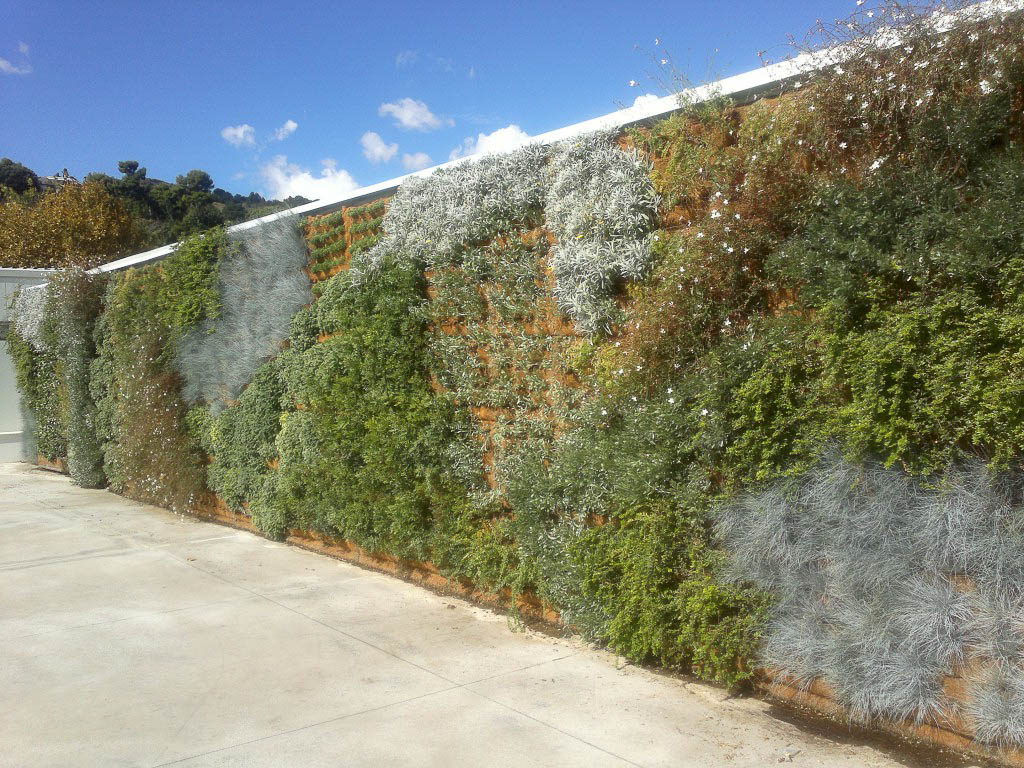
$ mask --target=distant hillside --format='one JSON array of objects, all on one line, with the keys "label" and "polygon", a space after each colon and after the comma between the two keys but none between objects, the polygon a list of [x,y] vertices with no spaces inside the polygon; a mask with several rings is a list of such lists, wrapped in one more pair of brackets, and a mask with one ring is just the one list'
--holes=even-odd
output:
[{"label": "distant hillside", "polygon": [[[119,177],[100,172],[89,173],[83,181],[102,184],[109,193],[123,202],[143,233],[145,247],[154,247],[179,240],[188,235],[222,224],[229,225],[309,202],[306,198],[295,196],[282,200],[268,200],[255,191],[247,195],[234,194],[215,186],[212,178],[206,171],[195,169],[177,177],[174,183],[148,177],[146,168],[131,160],[118,163]],[[59,174],[42,178],[32,170],[7,158],[0,160],[0,199],[14,195],[30,205],[34,198],[67,183],[79,183],[74,178]]]}]

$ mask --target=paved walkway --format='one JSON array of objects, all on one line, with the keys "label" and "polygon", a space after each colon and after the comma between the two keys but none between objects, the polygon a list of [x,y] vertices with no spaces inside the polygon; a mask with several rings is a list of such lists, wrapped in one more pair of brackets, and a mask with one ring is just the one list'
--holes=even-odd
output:
[{"label": "paved walkway", "polygon": [[836,743],[771,717],[767,705],[754,699],[725,700],[722,690],[661,676],[630,666],[618,669],[614,655],[590,649],[579,641],[510,630],[505,617],[397,580],[308,552],[122,499],[108,492],[77,489],[65,478],[20,464],[6,464],[0,473],[0,766],[512,766],[766,766],[784,761],[803,766],[894,766],[902,763],[870,747]]}]

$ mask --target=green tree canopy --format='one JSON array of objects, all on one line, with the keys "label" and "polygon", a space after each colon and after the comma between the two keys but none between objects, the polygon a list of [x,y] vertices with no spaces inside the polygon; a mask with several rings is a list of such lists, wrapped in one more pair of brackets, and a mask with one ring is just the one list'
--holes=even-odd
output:
[{"label": "green tree canopy", "polygon": [[22,164],[15,162],[8,157],[0,158],[0,199],[4,198],[4,188],[8,188],[18,194],[23,194],[30,190],[38,190],[40,186],[38,177],[33,171]]}]

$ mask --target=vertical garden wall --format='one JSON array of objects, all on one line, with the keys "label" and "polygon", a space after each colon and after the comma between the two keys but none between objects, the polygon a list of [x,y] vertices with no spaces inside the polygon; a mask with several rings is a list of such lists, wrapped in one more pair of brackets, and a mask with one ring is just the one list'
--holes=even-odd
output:
[{"label": "vertical garden wall", "polygon": [[405,182],[393,196],[309,219],[287,218],[239,233],[210,232],[180,244],[165,261],[103,277],[70,271],[16,301],[10,342],[40,455],[67,459],[73,479],[185,512],[222,502],[274,538],[298,530],[333,537],[390,557],[432,562],[446,576],[496,593],[533,595],[558,612],[564,623],[631,658],[739,686],[766,664],[793,687],[823,686],[856,717],[939,724],[996,746],[1024,745],[1024,151],[1024,23],[1019,15],[1000,15],[943,31],[905,20],[901,45],[882,47],[870,36],[855,39],[853,57],[747,105],[714,98],[652,124],[483,158]]}]

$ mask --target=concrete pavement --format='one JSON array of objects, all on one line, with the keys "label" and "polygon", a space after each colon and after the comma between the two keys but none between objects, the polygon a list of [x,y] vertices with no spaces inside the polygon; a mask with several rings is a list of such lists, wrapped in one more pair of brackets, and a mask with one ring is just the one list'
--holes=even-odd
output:
[{"label": "concrete pavement", "polygon": [[576,640],[510,630],[506,617],[392,578],[252,535],[128,501],[110,493],[76,488],[65,478],[18,463],[0,466],[0,766],[585,766],[764,766],[790,760],[793,765],[883,768],[905,763],[872,747],[838,743],[772,717],[767,704],[752,698],[726,699],[722,690],[616,664],[616,658]]}]

